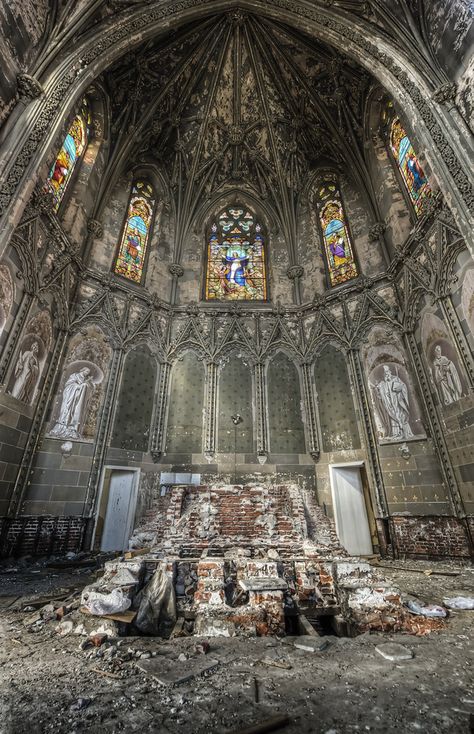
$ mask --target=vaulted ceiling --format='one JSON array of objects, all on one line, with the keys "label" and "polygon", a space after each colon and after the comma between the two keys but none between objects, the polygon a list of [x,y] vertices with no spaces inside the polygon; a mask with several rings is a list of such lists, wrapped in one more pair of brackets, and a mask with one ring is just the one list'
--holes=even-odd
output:
[{"label": "vaulted ceiling", "polygon": [[353,62],[324,45],[306,37],[282,24],[236,10],[186,27],[160,43],[149,43],[126,57],[105,75],[112,102],[112,141],[117,168],[155,161],[167,178],[178,207],[192,217],[203,198],[208,201],[228,187],[241,188],[270,203],[278,211],[287,236],[294,227],[295,198],[308,180],[308,174],[317,167],[343,168],[347,164],[363,181],[362,122],[365,96],[371,77]]}]

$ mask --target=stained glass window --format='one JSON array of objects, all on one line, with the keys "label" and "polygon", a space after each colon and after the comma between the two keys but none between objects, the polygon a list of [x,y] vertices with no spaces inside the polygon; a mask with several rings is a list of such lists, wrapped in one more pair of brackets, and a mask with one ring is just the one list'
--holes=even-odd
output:
[{"label": "stained glass window", "polygon": [[54,210],[58,211],[66,189],[76,165],[85,150],[87,143],[91,119],[89,106],[86,97],[82,102],[81,110],[76,116],[73,121],[67,135],[48,176],[46,187],[53,194],[54,200]]},{"label": "stained glass window", "polygon": [[114,269],[114,273],[121,276],[140,284],[142,278],[147,247],[155,202],[152,187],[147,182],[138,181],[133,184],[128,207],[127,215],[121,239],[117,258]]},{"label": "stained glass window", "polygon": [[346,282],[358,276],[358,271],[354,256],[339,189],[336,183],[331,180],[322,185],[319,191],[320,202],[320,219],[323,235],[325,253],[328,267],[330,285],[335,286]]},{"label": "stained glass window", "polygon": [[255,219],[254,215],[245,209],[236,207],[223,210],[217,220],[212,224],[208,244],[205,296],[206,300],[265,300],[267,296],[265,249],[262,227]]},{"label": "stained glass window", "polygon": [[421,213],[427,200],[431,194],[431,191],[426,177],[420,165],[411,143],[398,117],[392,122],[390,140],[391,148],[417,215]]}]

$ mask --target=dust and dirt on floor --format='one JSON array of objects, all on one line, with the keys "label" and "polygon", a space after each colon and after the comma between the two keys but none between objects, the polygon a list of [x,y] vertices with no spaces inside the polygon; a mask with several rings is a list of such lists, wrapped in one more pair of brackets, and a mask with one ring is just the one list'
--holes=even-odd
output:
[{"label": "dust and dirt on floor", "polygon": [[[472,732],[474,697],[471,636],[474,625],[474,611],[452,609],[443,628],[426,635],[367,633],[351,639],[329,635],[321,637],[212,637],[189,636],[166,640],[154,637],[116,637],[117,627],[105,620],[84,616],[83,628],[76,634],[65,625],[71,603],[93,577],[94,565],[56,564],[56,568],[35,562],[3,567],[0,577],[0,730],[3,734],[40,733],[71,734],[82,732],[151,732],[185,734],[279,731],[285,733],[345,734],[351,732]],[[383,561],[385,576],[401,588],[405,600],[442,605],[445,597],[474,596],[474,569],[443,563]],[[403,648],[383,647],[395,643]]]}]

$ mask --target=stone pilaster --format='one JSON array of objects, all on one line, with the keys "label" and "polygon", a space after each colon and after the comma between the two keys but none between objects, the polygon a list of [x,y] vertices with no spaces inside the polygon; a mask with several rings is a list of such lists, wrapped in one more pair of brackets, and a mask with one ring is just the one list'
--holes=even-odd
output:
[{"label": "stone pilaster", "polygon": [[209,461],[214,457],[217,449],[217,400],[218,378],[218,364],[214,361],[208,361],[206,368],[206,386],[205,409],[205,431],[204,454]]},{"label": "stone pilaster", "polygon": [[169,390],[169,386],[171,373],[171,362],[165,362],[160,365],[160,380],[157,404],[154,419],[151,446],[150,450],[154,461],[158,462],[164,452],[166,437],[166,420]]},{"label": "stone pilaster", "polygon": [[303,381],[303,391],[306,419],[306,423],[307,439],[309,452],[314,461],[318,461],[320,452],[317,424],[317,412],[314,386],[312,376],[312,363],[303,362],[301,366]]}]

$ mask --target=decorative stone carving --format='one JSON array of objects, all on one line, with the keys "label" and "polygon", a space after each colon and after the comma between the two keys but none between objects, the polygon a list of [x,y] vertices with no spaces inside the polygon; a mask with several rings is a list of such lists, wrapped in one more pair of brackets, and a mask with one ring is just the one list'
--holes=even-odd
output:
[{"label": "decorative stone carving", "polygon": [[50,436],[59,438],[78,439],[82,437],[82,427],[84,423],[90,399],[95,387],[90,367],[81,367],[78,372],[71,373],[66,381],[62,391],[61,405],[58,420],[50,432]]},{"label": "decorative stone carving", "polygon": [[15,377],[11,392],[12,396],[21,401],[30,404],[32,400],[39,374],[39,366],[38,355],[40,347],[37,341],[33,340],[28,348],[20,352],[14,373]]},{"label": "decorative stone carving", "polygon": [[90,218],[87,222],[87,229],[90,234],[94,237],[99,239],[102,238],[104,233],[102,223],[96,219]]},{"label": "decorative stone carving", "polygon": [[19,98],[25,102],[29,102],[39,97],[44,91],[42,86],[38,80],[32,76],[27,74],[22,73],[17,75],[17,83]]},{"label": "decorative stone carving", "polygon": [[168,270],[171,275],[175,278],[179,278],[183,276],[184,272],[184,268],[178,263],[173,263],[168,266]]},{"label": "decorative stone carving", "polygon": [[36,314],[25,327],[25,333],[20,344],[15,365],[9,381],[8,392],[16,399],[29,405],[33,403],[36,397],[36,391],[52,340],[52,330],[50,314],[45,310]]},{"label": "decorative stone carving", "polygon": [[380,443],[401,442],[425,436],[421,420],[421,415],[411,376],[407,368],[407,363],[404,351],[395,336],[377,327],[366,340],[363,351],[367,374],[367,380],[373,409],[373,413]]},{"label": "decorative stone carving", "polygon": [[292,265],[294,266],[290,266],[287,270],[287,275],[290,280],[293,280],[302,277],[304,274],[304,270],[303,266],[299,265]]},{"label": "decorative stone carving", "polygon": [[457,91],[457,87],[456,83],[446,83],[437,88],[433,94],[432,99],[439,104],[454,103],[456,97]]},{"label": "decorative stone carving", "polygon": [[62,378],[53,410],[52,419],[48,436],[55,438],[78,440],[92,440],[95,435],[99,411],[102,401],[105,378],[111,364],[111,350],[104,338],[103,332],[95,326],[89,326],[80,333],[76,333],[72,338],[69,347]]},{"label": "decorative stone carving", "polygon": [[234,124],[229,127],[228,131],[228,135],[229,141],[231,145],[237,146],[242,144],[244,140],[244,128],[240,125]]},{"label": "decorative stone carving", "polygon": [[369,242],[375,242],[379,240],[386,230],[386,226],[384,222],[376,222],[369,230]]},{"label": "decorative stone carving", "polygon": [[466,384],[458,355],[454,346],[447,327],[440,311],[436,314],[428,311],[423,316],[421,324],[421,340],[428,370],[442,406],[447,407],[460,400],[466,392]]},{"label": "decorative stone carving", "polygon": [[2,264],[0,267],[0,334],[1,334],[12,308],[14,295],[14,288],[11,273],[8,267]]}]

